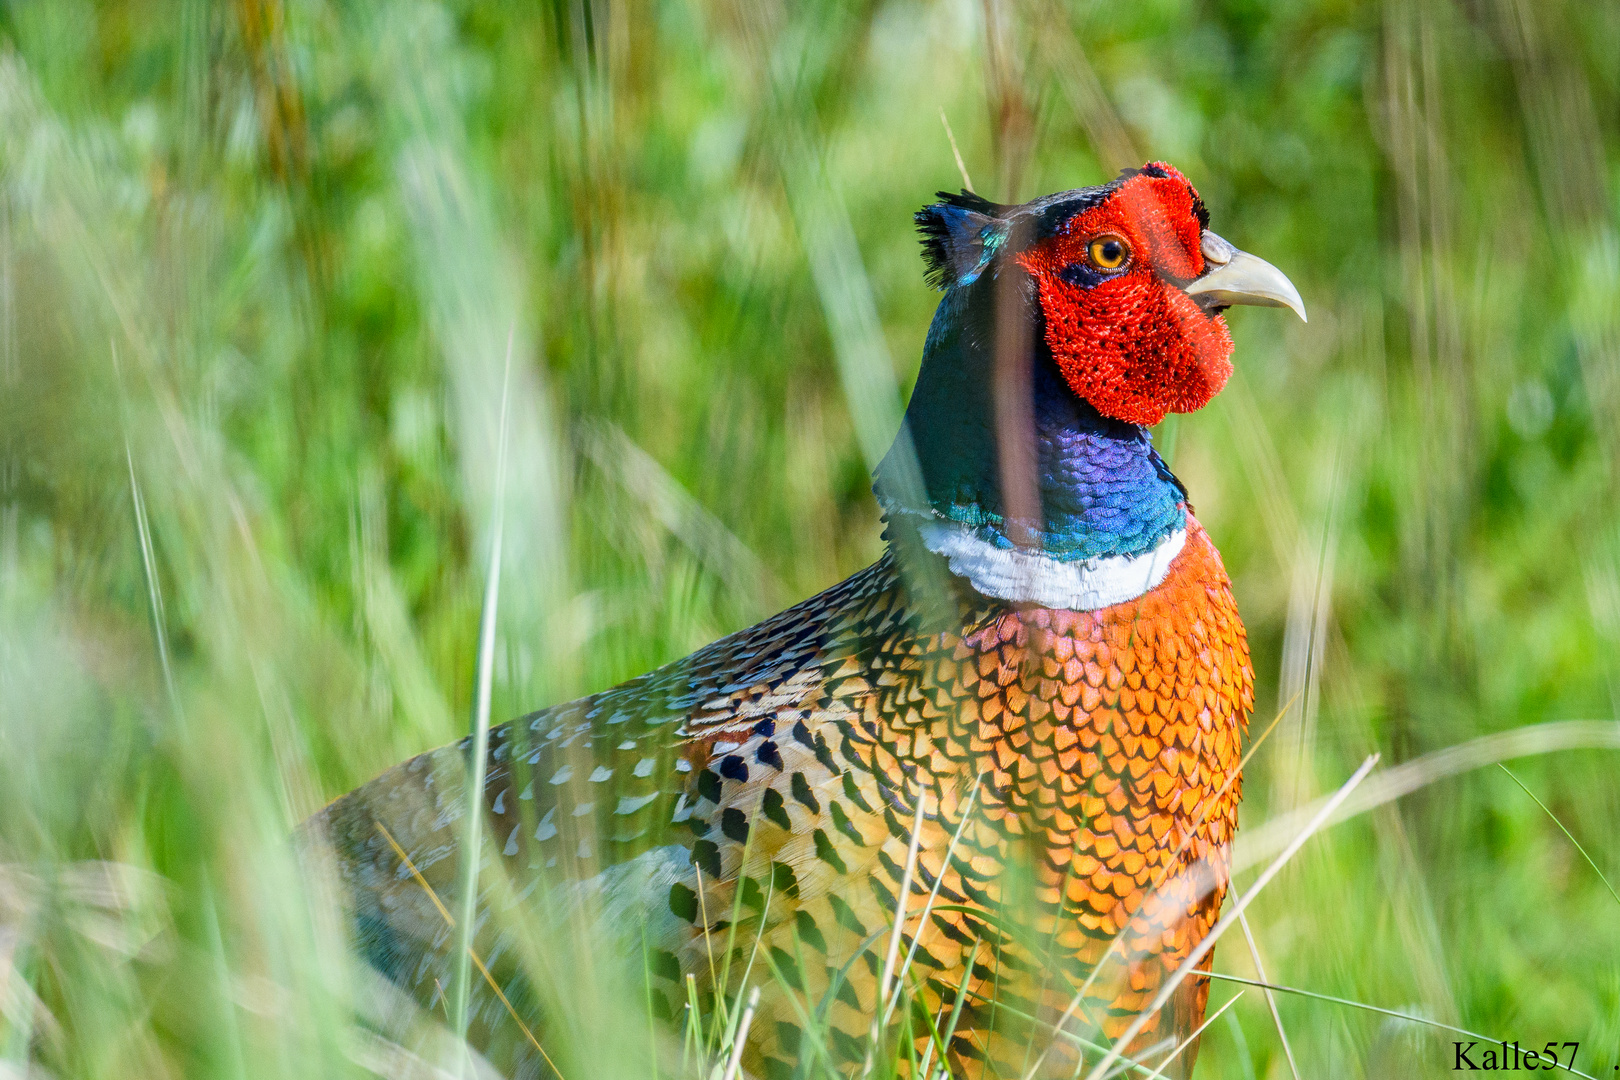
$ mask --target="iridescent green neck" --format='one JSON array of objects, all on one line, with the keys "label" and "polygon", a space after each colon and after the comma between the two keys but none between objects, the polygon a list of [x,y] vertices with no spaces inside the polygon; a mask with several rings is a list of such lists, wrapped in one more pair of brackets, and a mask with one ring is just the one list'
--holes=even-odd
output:
[{"label": "iridescent green neck", "polygon": [[[1042,346],[1033,358],[1032,405],[1040,521],[1018,523],[1021,543],[1027,538],[1038,552],[1061,562],[1146,553],[1185,524],[1185,491],[1155,451],[1147,429],[1106,418],[1070,391]],[[897,446],[878,468],[875,490],[893,525],[927,520],[957,522],[970,527],[988,544],[1012,548],[1001,485],[993,400],[993,360],[985,340],[963,331],[969,289],[948,292],[931,327],[920,375],[905,417],[920,473],[920,483],[905,484]]]}]

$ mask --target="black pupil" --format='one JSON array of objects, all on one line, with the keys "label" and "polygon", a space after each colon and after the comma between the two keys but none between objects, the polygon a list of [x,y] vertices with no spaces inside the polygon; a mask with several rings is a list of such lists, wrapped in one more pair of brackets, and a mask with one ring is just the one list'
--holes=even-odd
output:
[{"label": "black pupil", "polygon": [[1122,245],[1117,241],[1106,241],[1100,247],[1101,261],[1106,264],[1115,264],[1122,258]]}]

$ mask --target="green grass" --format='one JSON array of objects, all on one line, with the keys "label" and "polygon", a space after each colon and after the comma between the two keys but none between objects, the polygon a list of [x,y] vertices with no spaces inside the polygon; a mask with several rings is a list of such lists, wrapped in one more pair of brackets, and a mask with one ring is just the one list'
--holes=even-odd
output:
[{"label": "green grass", "polygon": [[[401,1075],[407,1053],[456,1068],[454,1040],[400,1032],[346,952],[331,901],[298,867],[285,837],[309,812],[392,763],[468,730],[497,491],[506,523],[489,708],[495,720],[624,680],[835,582],[881,550],[867,469],[892,433],[932,309],[908,215],[936,190],[961,185],[942,109],[981,193],[1008,200],[1106,179],[1120,166],[1162,156],[1195,180],[1222,235],[1284,268],[1307,299],[1309,326],[1258,309],[1232,312],[1238,374],[1212,406],[1157,433],[1233,574],[1260,675],[1256,729],[1295,702],[1246,772],[1245,834],[1333,792],[1372,751],[1391,767],[1511,728],[1620,714],[1620,8],[1562,0],[1100,4],[1029,0],[762,3],[241,0],[231,5],[15,0],[0,18],[0,1077]],[[1620,881],[1620,788],[1612,742],[1526,757],[1501,769],[1402,774],[1423,783],[1315,836],[1247,910],[1269,981],[1537,1046],[1579,1039],[1581,1070],[1606,1077],[1620,1060],[1620,917],[1602,877]],[[1315,998],[1274,995],[1302,1076],[1452,1075],[1449,1034]],[[564,1001],[569,1032],[554,1054],[567,1077],[653,1075],[643,1019],[607,964]],[[1266,996],[1253,988],[1204,1034],[1200,1078],[1290,1076]],[[496,472],[507,340],[513,341],[506,483]],[[1253,980],[1249,950],[1234,936],[1217,949],[1216,970]],[[697,1075],[673,1041],[656,1075]]]}]

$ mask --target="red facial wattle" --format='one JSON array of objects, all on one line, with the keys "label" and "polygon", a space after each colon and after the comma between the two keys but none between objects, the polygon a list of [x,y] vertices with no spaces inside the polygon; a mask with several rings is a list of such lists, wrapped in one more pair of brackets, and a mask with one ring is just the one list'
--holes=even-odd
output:
[{"label": "red facial wattle", "polygon": [[[1106,416],[1147,427],[1159,423],[1168,412],[1191,412],[1203,406],[1222,388],[1232,371],[1232,341],[1222,317],[1208,313],[1179,286],[1203,274],[1201,203],[1191,185],[1173,168],[1156,162],[1123,183],[1107,201],[1072,218],[1062,232],[1018,256],[1020,264],[1034,277],[1044,317],[1046,341],[1059,368],[1072,390]],[[1087,251],[1098,237],[1122,239],[1129,253],[1124,265],[1113,271],[1100,268]]]}]

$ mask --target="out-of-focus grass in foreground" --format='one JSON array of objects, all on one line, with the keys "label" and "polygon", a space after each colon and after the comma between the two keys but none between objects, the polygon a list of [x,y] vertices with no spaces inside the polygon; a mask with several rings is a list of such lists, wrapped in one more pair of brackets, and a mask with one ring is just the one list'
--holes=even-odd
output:
[{"label": "out-of-focus grass in foreground", "polygon": [[[1238,374],[1214,405],[1157,433],[1232,571],[1259,670],[1258,724],[1295,703],[1247,772],[1246,831],[1330,793],[1374,749],[1392,766],[1482,736],[1549,720],[1616,720],[1620,678],[1620,6],[1559,0],[1060,3],[1056,0],[384,2],[14,0],[0,7],[0,1077],[425,1075],[459,1066],[444,1033],[387,1030],[377,987],[349,960],[332,902],[298,867],[285,837],[306,814],[395,761],[464,733],[473,687],[504,354],[514,340],[505,547],[494,687],[495,719],[622,681],[830,584],[880,552],[868,457],[892,433],[932,309],[908,215],[937,189],[961,186],[940,110],[981,193],[1008,201],[1109,178],[1120,166],[1167,158],[1198,184],[1220,233],[1288,271],[1310,306],[1308,327],[1272,311],[1234,310]],[[1247,912],[1269,980],[1516,1040],[1581,1042],[1581,1070],[1606,1077],[1620,1058],[1620,909],[1558,825],[1499,769],[1434,770],[1408,794],[1316,836]],[[1200,1077],[1288,1077],[1278,1019],[1304,1076],[1451,1075],[1447,1035],[1312,998],[1250,991],[1204,1035]],[[1620,759],[1598,724],[1512,766],[1611,880],[1620,880]],[[559,989],[569,1025],[547,1050],[568,1079],[679,1074],[679,1043],[653,1054],[638,1001],[586,967]],[[1252,979],[1256,960],[1235,934],[1218,949],[1217,970]]]}]

